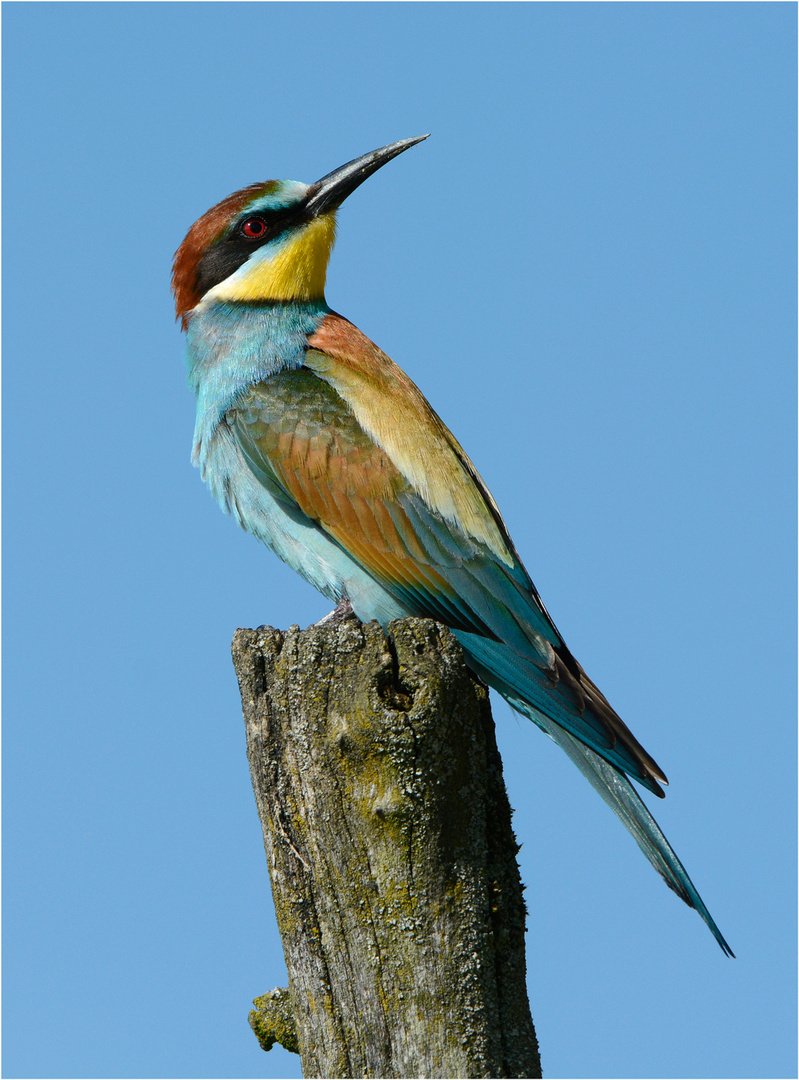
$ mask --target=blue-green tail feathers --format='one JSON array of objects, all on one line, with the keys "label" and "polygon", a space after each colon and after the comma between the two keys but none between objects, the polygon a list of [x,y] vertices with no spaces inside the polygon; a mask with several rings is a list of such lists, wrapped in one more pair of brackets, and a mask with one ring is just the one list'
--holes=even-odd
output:
[{"label": "blue-green tail feathers", "polygon": [[633,836],[641,850],[669,887],[688,905],[698,912],[727,956],[735,956],[709,912],[684,867],[656,822],[623,772],[522,698],[518,691],[518,674],[511,684],[496,671],[497,661],[504,650],[507,654],[503,658],[506,667],[517,667],[517,658],[505,647],[470,634],[454,631],[466,651],[470,665],[519,712],[529,718],[560,747],[580,770]]}]

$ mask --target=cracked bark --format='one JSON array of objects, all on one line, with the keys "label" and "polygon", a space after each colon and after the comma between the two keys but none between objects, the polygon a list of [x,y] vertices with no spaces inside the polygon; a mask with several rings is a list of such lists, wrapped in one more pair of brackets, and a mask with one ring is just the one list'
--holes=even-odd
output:
[{"label": "cracked bark", "polygon": [[538,1077],[541,1066],[525,988],[524,907],[508,806],[486,690],[466,668],[459,645],[448,631],[430,620],[410,619],[392,623],[386,635],[377,624],[349,620],[283,633],[268,627],[237,631],[232,646],[247,730],[248,755],[288,970],[296,1035],[305,1077]]}]

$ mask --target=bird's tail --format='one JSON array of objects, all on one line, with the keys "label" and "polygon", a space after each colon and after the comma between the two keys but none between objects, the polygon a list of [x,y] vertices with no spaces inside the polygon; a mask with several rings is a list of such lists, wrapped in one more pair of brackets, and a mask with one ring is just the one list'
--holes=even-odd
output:
[{"label": "bird's tail", "polygon": [[467,645],[468,660],[479,674],[503,696],[513,708],[529,718],[549,736],[569,757],[628,829],[647,858],[671,889],[689,906],[696,909],[727,956],[735,956],[714,921],[685,869],[660,828],[625,775],[542,713],[521,699],[482,665]]}]

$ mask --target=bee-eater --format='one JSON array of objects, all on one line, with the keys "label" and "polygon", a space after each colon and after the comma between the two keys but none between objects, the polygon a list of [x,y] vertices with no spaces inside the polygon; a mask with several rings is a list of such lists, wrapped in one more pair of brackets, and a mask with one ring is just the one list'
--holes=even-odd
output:
[{"label": "bee-eater", "polygon": [[344,200],[377,169],[427,136],[399,141],[352,160],[311,185],[290,181],[257,182],[227,197],[195,222],[175,255],[172,283],[177,314],[187,334],[189,380],[198,400],[192,459],[222,508],[337,605],[337,610],[382,623],[409,616],[431,617],[447,625],[461,644],[470,667],[565,751],[622,821],[665,882],[702,917],[727,955],[732,953],[671,846],[627,778],[660,797],[666,778],[569,651],[520,559],[495,502],[466,453],[409,377],[356,327],[326,305],[324,293],[327,266],[335,238],[336,212]]}]

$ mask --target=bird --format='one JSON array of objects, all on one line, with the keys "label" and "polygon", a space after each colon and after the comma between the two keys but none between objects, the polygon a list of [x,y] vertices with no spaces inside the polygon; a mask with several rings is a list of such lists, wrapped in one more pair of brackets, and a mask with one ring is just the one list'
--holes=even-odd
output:
[{"label": "bird", "polygon": [[176,313],[187,338],[188,380],[197,402],[192,459],[221,508],[336,605],[331,615],[381,623],[411,616],[433,618],[451,629],[473,671],[562,748],[620,819],[666,884],[700,914],[726,955],[734,956],[686,871],[631,782],[662,798],[666,777],[572,655],[525,569],[494,499],[463,448],[405,372],[325,300],[326,271],[336,236],[336,213],[344,201],[377,170],[429,136],[398,140],[352,160],[311,184],[278,179],[250,184],[217,203],[193,224],[174,256],[172,283]]}]

